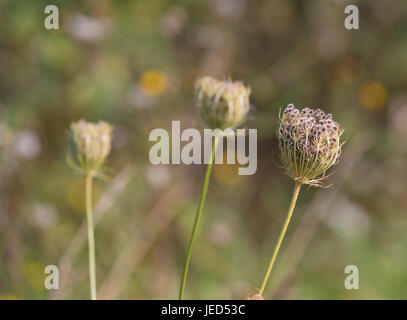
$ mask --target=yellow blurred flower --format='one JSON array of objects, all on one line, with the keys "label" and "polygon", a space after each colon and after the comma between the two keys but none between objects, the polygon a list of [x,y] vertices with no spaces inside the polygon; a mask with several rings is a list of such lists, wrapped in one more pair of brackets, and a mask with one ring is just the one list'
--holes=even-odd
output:
[{"label": "yellow blurred flower", "polygon": [[382,109],[385,105],[387,101],[388,97],[388,93],[385,87],[380,83],[376,81],[368,81],[363,83],[359,89],[359,98],[363,106],[368,109],[373,110],[377,110]]},{"label": "yellow blurred flower", "polygon": [[141,87],[144,93],[150,96],[156,96],[161,94],[167,89],[168,85],[168,79],[165,73],[161,72],[157,70],[150,70],[144,73],[143,73],[141,77],[140,76],[139,84]]}]

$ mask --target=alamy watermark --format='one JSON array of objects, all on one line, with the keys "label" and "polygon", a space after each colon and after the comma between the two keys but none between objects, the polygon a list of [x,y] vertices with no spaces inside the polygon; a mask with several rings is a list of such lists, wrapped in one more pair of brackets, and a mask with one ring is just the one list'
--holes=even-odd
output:
[{"label": "alamy watermark", "polygon": [[[224,164],[224,141],[226,141],[226,164],[239,164],[246,167],[239,167],[238,172],[239,175],[253,175],[257,170],[257,129],[227,129],[223,130],[219,129],[204,129],[202,138],[200,132],[194,128],[190,128],[186,129],[181,132],[180,125],[180,121],[172,121],[172,131],[170,136],[167,130],[161,128],[157,128],[151,131],[148,140],[157,142],[151,148],[149,154],[150,162],[155,165],[160,164],[180,164],[181,162],[188,165],[193,164],[208,164],[211,160],[211,153],[213,145],[213,138],[218,137],[220,141],[217,147],[215,155],[215,164]],[[184,146],[180,147],[182,142],[187,142]]]},{"label": "alamy watermark", "polygon": [[55,5],[47,5],[44,10],[45,15],[46,14],[50,14],[45,18],[44,23],[44,27],[49,30],[54,29],[59,29],[59,10],[57,6]]},{"label": "alamy watermark", "polygon": [[355,290],[359,289],[359,270],[357,266],[353,265],[347,265],[345,268],[344,273],[350,275],[346,276],[344,283],[345,288],[349,290]]},{"label": "alamy watermark", "polygon": [[344,25],[347,30],[358,29],[359,29],[359,11],[357,6],[355,5],[347,5],[344,10],[345,15],[346,14],[350,14],[345,18],[344,23]]},{"label": "alamy watermark", "polygon": [[58,290],[59,288],[59,270],[57,266],[53,265],[47,265],[45,268],[44,273],[49,275],[45,278],[44,283],[45,288],[49,290]]}]

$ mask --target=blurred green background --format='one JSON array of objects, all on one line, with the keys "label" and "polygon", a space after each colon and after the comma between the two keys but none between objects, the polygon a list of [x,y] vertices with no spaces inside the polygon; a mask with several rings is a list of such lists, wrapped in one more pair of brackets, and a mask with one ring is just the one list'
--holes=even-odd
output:
[{"label": "blurred green background", "polygon": [[[89,293],[84,204],[84,180],[66,165],[67,133],[71,122],[83,118],[89,121],[105,120],[115,125],[113,149],[108,164],[112,171],[110,181],[95,183],[96,250],[99,297],[114,299],[176,299],[187,245],[203,180],[205,165],[179,165],[153,166],[149,161],[149,132],[156,127],[170,129],[172,120],[181,120],[183,128],[202,126],[193,104],[193,82],[198,76],[209,75],[242,80],[251,87],[255,112],[247,127],[258,129],[258,170],[254,176],[239,176],[235,165],[215,165],[206,204],[193,253],[185,297],[207,299],[242,299],[259,286],[287,210],[293,183],[281,170],[275,134],[279,109],[292,102],[298,107],[319,107],[328,112],[344,127],[346,141],[342,158],[330,180],[335,185],[327,189],[303,188],[269,285],[265,293],[267,299],[407,299],[407,2],[400,0],[343,1],[213,0],[204,1],[136,0],[37,1],[0,0],[0,299],[89,299]],[[344,29],[344,6],[351,3],[359,6],[360,30]],[[60,289],[52,292],[44,288],[45,265],[59,265]],[[44,7],[49,4],[58,5],[60,30],[44,29]],[[357,265],[360,277],[359,290],[347,290],[344,286],[346,265]]]}]

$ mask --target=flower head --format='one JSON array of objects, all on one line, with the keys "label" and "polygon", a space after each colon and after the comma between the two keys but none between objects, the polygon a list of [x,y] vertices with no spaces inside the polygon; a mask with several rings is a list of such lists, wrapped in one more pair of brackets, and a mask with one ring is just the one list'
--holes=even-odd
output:
[{"label": "flower head", "polygon": [[196,103],[200,114],[202,118],[211,129],[220,128],[218,129],[234,128],[242,124],[246,119],[250,106],[249,97],[251,92],[250,88],[245,86],[243,83],[238,81],[234,82],[229,80],[225,81],[218,80],[212,77],[207,76],[197,80],[195,84],[196,94]]},{"label": "flower head", "polygon": [[342,143],[340,141],[340,137],[343,132],[338,124],[332,118],[332,114],[327,114],[320,109],[315,109],[305,108],[301,110],[295,108],[293,104],[289,104],[280,117],[280,124],[277,133],[282,160],[287,174],[299,183],[319,186],[321,182],[326,176],[326,171],[331,167],[338,162],[341,152]]},{"label": "flower head", "polygon": [[111,143],[113,127],[108,123],[101,121],[97,123],[91,123],[84,120],[79,121],[71,124],[70,141],[70,149],[68,161],[74,168],[79,169],[86,172],[93,171],[96,173],[103,164],[111,149]]}]

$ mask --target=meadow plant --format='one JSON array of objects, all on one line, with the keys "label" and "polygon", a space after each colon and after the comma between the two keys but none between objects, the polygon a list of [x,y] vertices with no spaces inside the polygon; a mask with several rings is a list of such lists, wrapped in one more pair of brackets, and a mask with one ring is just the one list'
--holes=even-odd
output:
[{"label": "meadow plant", "polygon": [[221,135],[224,130],[236,128],[245,122],[250,108],[250,104],[249,100],[250,94],[250,88],[245,86],[242,82],[228,80],[224,81],[216,79],[212,77],[206,76],[197,80],[195,84],[195,103],[201,117],[210,129],[219,129],[221,133],[215,135],[210,160],[207,165],[201,196],[193,227],[186,256],[184,268],[180,286],[179,299],[183,300],[185,286],[191,255],[192,249],[205,201],[216,150]]},{"label": "meadow plant", "polygon": [[294,180],[294,188],[288,212],[267,269],[265,276],[258,293],[256,296],[262,297],[266,285],[289,223],[302,185],[307,185],[319,187],[323,186],[322,183],[327,177],[326,171],[337,163],[340,157],[343,143],[340,142],[340,138],[343,132],[338,124],[332,118],[332,114],[327,114],[320,109],[312,110],[314,109],[306,108],[300,110],[296,108],[290,103],[279,118],[279,127],[277,131],[277,135],[281,158],[286,174]]},{"label": "meadow plant", "polygon": [[110,152],[113,127],[107,123],[101,121],[96,124],[81,120],[71,125],[69,149],[67,160],[68,164],[74,169],[84,175],[86,180],[85,194],[86,202],[86,211],[88,242],[89,266],[91,300],[97,300],[96,281],[95,245],[94,236],[94,231],[92,207],[92,188],[93,178],[104,175],[101,171],[104,162]]},{"label": "meadow plant", "polygon": [[196,94],[196,104],[200,115],[207,125],[212,129],[220,128],[221,129],[234,128],[244,123],[250,108],[250,104],[249,100],[251,89],[245,86],[242,82],[222,81],[216,79],[212,77],[207,76],[199,79],[195,82]]}]

